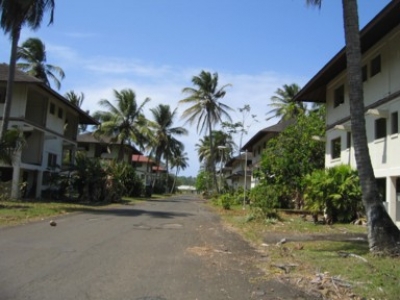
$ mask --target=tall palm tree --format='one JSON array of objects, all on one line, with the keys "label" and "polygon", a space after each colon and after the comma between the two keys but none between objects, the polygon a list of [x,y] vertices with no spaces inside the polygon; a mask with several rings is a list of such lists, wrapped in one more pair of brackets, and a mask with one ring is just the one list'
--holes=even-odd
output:
[{"label": "tall palm tree", "polygon": [[139,106],[136,100],[136,95],[134,91],[130,89],[124,89],[120,91],[114,90],[114,94],[116,105],[106,99],[99,100],[99,105],[107,109],[104,111],[98,111],[94,113],[94,117],[101,122],[101,127],[95,131],[95,135],[103,135],[111,137],[113,142],[118,142],[120,146],[118,157],[120,161],[123,159],[123,152],[125,145],[133,142],[143,150],[145,142],[149,133],[148,122],[143,113],[143,108],[150,100],[150,98],[146,98]]},{"label": "tall palm tree", "polygon": [[64,97],[70,102],[76,106],[80,108],[82,106],[85,96],[83,92],[79,95],[75,93],[76,92],[72,90],[70,91],[65,93]]},{"label": "tall palm tree", "polygon": [[[210,142],[210,147],[211,161],[214,161],[215,152],[215,147],[212,136],[213,126],[224,121],[221,119],[225,118],[229,121],[232,121],[228,111],[233,109],[219,101],[226,95],[225,87],[231,86],[228,84],[218,87],[218,74],[216,73],[212,74],[203,70],[198,76],[193,76],[192,82],[195,87],[186,87],[181,91],[189,96],[179,101],[180,104],[187,104],[192,105],[183,112],[182,117],[187,118],[187,122],[190,124],[197,122],[197,131],[200,133],[204,131],[208,131]],[[212,168],[214,183],[218,191],[216,172],[215,165]]]},{"label": "tall palm tree", "polygon": [[[85,96],[83,92],[82,91],[80,95],[76,94],[73,90],[70,91],[65,93],[64,97],[70,102],[81,109]],[[80,133],[86,131],[88,126],[86,125],[88,124],[79,124],[79,125],[78,129]],[[86,113],[89,114],[89,110],[86,110]]]},{"label": "tall palm tree", "polygon": [[0,20],[0,25],[4,32],[10,36],[11,42],[11,50],[9,66],[9,70],[6,91],[6,97],[4,106],[3,119],[0,129],[0,141],[2,140],[8,127],[11,104],[13,93],[13,89],[17,56],[18,44],[22,27],[26,25],[33,30],[39,29],[45,12],[50,10],[50,16],[49,25],[53,23],[53,19],[55,4],[55,0],[0,0],[0,11],[1,15]]},{"label": "tall palm tree", "polygon": [[187,129],[180,127],[173,127],[173,123],[177,113],[177,109],[171,111],[170,106],[163,104],[159,104],[157,107],[150,109],[154,120],[150,122],[150,126],[152,130],[154,141],[155,141],[154,146],[155,151],[156,163],[158,166],[163,156],[167,163],[167,171],[168,169],[168,162],[173,154],[172,150],[176,148],[181,146],[183,147],[182,143],[175,138],[177,136],[187,135],[188,133]]},{"label": "tall palm tree", "polygon": [[273,102],[268,105],[273,108],[268,114],[274,114],[270,117],[266,119],[269,120],[275,117],[279,117],[283,120],[286,120],[294,118],[301,114],[304,114],[306,110],[305,103],[301,102],[292,101],[296,95],[300,91],[300,87],[294,83],[290,85],[283,85],[283,87],[279,88],[275,91],[275,95],[269,99]]},{"label": "tall palm tree", "polygon": [[171,193],[174,191],[176,183],[177,178],[180,170],[185,170],[188,166],[188,157],[186,151],[185,153],[183,148],[177,148],[174,156],[171,161],[171,165],[173,169],[174,167],[176,171],[175,174],[173,184],[171,188]]},{"label": "tall palm tree", "polygon": [[64,79],[65,75],[64,71],[60,67],[49,64],[47,64],[46,51],[45,44],[38,38],[30,38],[24,41],[17,51],[17,59],[18,61],[22,60],[23,62],[16,63],[17,68],[43,81],[46,85],[50,86],[49,77],[53,81],[58,89],[60,89],[61,85],[60,79]]},{"label": "tall palm tree", "polygon": [[204,138],[199,140],[199,142],[195,146],[198,153],[199,160],[205,167],[206,171],[211,171],[213,165],[216,166],[221,160],[228,161],[231,157],[231,155],[236,147],[236,145],[233,140],[231,135],[226,133],[222,131],[213,131],[212,136],[217,150],[219,145],[225,147],[220,151],[219,149],[212,159],[210,152],[210,141],[209,136],[205,136]]},{"label": "tall palm tree", "polygon": [[[368,220],[368,238],[370,251],[396,254],[400,254],[400,231],[389,216],[384,207],[380,197],[370,157],[367,139],[365,124],[362,73],[362,59],[360,41],[357,0],[342,0],[343,13],[346,48],[347,70],[347,76],[349,88],[350,109],[350,113],[352,128],[352,136],[355,153],[355,159],[360,179],[362,194],[362,198]],[[322,0],[307,0],[307,4],[321,6]]]}]

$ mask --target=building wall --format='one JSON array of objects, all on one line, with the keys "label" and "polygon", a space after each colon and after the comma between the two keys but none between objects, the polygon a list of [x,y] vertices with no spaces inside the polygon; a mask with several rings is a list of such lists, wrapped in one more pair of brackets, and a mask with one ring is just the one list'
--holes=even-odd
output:
[{"label": "building wall", "polygon": [[[400,27],[396,27],[393,31],[386,36],[375,46],[362,56],[363,68],[367,68],[367,75],[364,79],[364,103],[366,107],[373,105],[378,115],[367,112],[365,118],[368,144],[371,160],[380,191],[383,197],[384,204],[393,220],[400,226],[400,157],[399,153],[400,145],[399,123],[400,107],[400,63]],[[348,95],[348,87],[346,83],[346,74],[344,72],[330,82],[327,88],[327,116],[326,149],[325,164],[327,168],[340,164],[348,164],[356,169],[353,144],[349,134],[351,127],[350,120],[343,121],[350,116],[350,111]],[[335,99],[338,94],[339,87],[344,85],[344,104],[335,105]],[[379,56],[380,60],[380,71],[375,74],[370,74],[374,63]],[[345,125],[340,128],[332,125]],[[339,141],[340,148],[335,141]],[[380,104],[377,106],[378,100]]]}]

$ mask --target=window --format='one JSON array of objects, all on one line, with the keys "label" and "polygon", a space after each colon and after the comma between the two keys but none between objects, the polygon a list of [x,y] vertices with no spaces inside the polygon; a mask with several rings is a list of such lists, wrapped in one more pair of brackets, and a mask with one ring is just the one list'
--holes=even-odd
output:
[{"label": "window", "polygon": [[50,114],[54,115],[55,113],[55,104],[54,103],[50,103],[50,107],[49,110]]},{"label": "window", "polygon": [[340,105],[344,103],[344,85],[341,85],[341,86],[336,89],[335,88],[334,95],[334,107],[338,107]]},{"label": "window", "polygon": [[382,56],[378,55],[376,57],[371,60],[370,69],[370,77],[372,77],[381,72],[381,57]]},{"label": "window", "polygon": [[62,119],[63,117],[63,112],[62,108],[58,108],[58,117]]},{"label": "window", "polygon": [[391,134],[397,134],[399,132],[398,121],[398,112],[393,112],[391,115]]},{"label": "window", "polygon": [[367,81],[368,77],[368,66],[366,65],[365,64],[362,68],[362,80],[363,82]]},{"label": "window", "polygon": [[6,93],[6,89],[5,87],[1,87],[0,90],[0,103],[5,103]]},{"label": "window", "polygon": [[341,141],[340,137],[336,138],[331,141],[331,158],[334,159],[340,158],[341,154]]},{"label": "window", "polygon": [[57,164],[57,155],[52,153],[48,153],[48,160],[47,167],[50,168],[55,168]]},{"label": "window", "polygon": [[346,141],[346,149],[350,149],[351,147],[351,132],[347,132]]},{"label": "window", "polygon": [[375,120],[375,139],[378,139],[386,137],[387,133],[386,126],[386,118],[380,118]]}]

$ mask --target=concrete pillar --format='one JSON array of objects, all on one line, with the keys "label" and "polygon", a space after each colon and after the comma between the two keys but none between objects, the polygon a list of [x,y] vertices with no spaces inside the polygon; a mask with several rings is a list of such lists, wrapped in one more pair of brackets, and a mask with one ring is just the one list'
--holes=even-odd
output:
[{"label": "concrete pillar", "polygon": [[396,177],[387,177],[386,184],[386,199],[388,207],[388,212],[393,221],[396,222],[397,199],[396,190]]},{"label": "concrete pillar", "polygon": [[36,186],[36,192],[35,197],[37,198],[41,198],[42,187],[43,177],[43,171],[37,171]]},{"label": "concrete pillar", "polygon": [[20,190],[20,172],[21,154],[21,150],[19,150],[14,153],[13,158],[13,164],[12,162],[13,168],[12,182],[11,189],[11,196],[10,194],[11,199],[17,199],[19,198]]}]

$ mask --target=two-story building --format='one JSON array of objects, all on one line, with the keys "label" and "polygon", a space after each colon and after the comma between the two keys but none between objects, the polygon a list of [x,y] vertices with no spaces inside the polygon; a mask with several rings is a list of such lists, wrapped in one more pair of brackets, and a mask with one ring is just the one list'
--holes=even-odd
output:
[{"label": "two-story building", "polygon": [[223,169],[222,168],[224,178],[220,178],[221,182],[220,183],[221,185],[222,180],[226,180],[226,182],[231,189],[234,190],[241,188],[248,190],[251,188],[251,184],[252,170],[251,172],[252,152],[247,152],[245,151],[236,156],[233,157],[226,162]]},{"label": "two-story building", "polygon": [[[87,132],[81,134],[77,137],[78,145],[78,150],[83,151],[88,158],[100,158],[104,160],[118,160],[120,155],[121,147],[120,142],[113,141],[112,137],[104,136],[98,136],[93,132]],[[132,155],[140,155],[143,154],[132,145],[128,144],[124,144],[122,149],[122,161],[131,164]]]},{"label": "two-story building", "polygon": [[[400,226],[400,144],[399,127],[400,91],[400,0],[393,0],[380,13],[361,30],[362,69],[367,139],[374,172],[389,214],[396,223]],[[294,99],[298,101],[318,102],[326,103],[326,145],[325,166],[330,167],[340,164],[348,164],[356,169],[354,153],[351,137],[351,127],[346,64],[345,48],[343,48],[308,82]]]},{"label": "two-story building", "polygon": [[[13,95],[10,112],[9,128],[16,128],[22,131],[26,145],[23,149],[14,155],[12,165],[0,164],[1,181],[12,181],[11,198],[17,198],[21,196],[40,197],[42,192],[48,185],[50,171],[60,170],[62,166],[72,164],[77,145],[78,124],[98,125],[98,122],[78,107],[53,90],[42,81],[16,69]],[[4,107],[9,68],[7,64],[0,64],[0,115],[2,118]],[[23,181],[26,186],[26,195],[19,195],[20,185]]]}]

